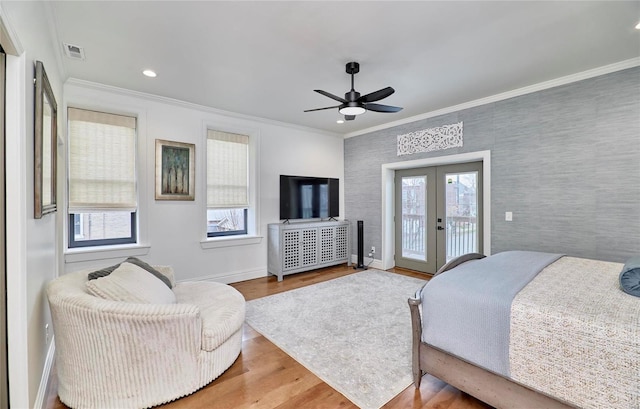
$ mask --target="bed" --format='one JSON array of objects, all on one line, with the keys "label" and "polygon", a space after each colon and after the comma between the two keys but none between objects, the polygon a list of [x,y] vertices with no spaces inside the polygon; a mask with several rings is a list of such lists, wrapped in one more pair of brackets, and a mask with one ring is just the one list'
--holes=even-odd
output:
[{"label": "bed", "polygon": [[447,263],[409,300],[413,332],[412,360],[414,384],[419,389],[422,376],[428,373],[497,408],[551,408],[608,408],[640,409],[640,298],[621,291],[621,273],[627,266],[622,264],[540,252],[510,251],[487,257],[475,253],[462,256]]}]

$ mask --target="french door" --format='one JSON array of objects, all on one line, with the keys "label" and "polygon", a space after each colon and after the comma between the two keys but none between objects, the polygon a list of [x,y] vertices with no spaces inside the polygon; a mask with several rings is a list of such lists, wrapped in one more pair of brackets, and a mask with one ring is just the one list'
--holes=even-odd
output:
[{"label": "french door", "polygon": [[472,252],[482,252],[482,162],[466,163],[395,171],[395,262],[396,266],[433,274],[448,261],[460,255]]}]

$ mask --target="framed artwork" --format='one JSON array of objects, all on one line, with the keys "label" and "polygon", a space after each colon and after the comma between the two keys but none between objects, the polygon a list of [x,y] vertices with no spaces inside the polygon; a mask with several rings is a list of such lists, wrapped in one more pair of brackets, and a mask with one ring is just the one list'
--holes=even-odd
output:
[{"label": "framed artwork", "polygon": [[174,142],[163,140],[156,140],[155,149],[156,154],[155,165],[155,200],[194,200],[195,192],[195,145],[187,143]]},{"label": "framed artwork", "polygon": [[57,211],[56,194],[57,166],[56,162],[57,152],[57,105],[42,62],[36,60],[35,73],[35,92],[34,149],[34,218],[39,219],[44,215]]}]

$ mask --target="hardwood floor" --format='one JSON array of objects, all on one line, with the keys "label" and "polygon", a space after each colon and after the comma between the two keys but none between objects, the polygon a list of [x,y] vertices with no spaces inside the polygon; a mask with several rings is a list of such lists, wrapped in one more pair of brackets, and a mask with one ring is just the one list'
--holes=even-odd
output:
[{"label": "hardwood floor", "polygon": [[[243,331],[243,341],[242,352],[234,364],[220,377],[195,393],[173,402],[157,407],[164,409],[225,409],[250,408],[254,409],[357,408],[356,406],[245,323]],[[385,405],[383,409],[490,409],[491,407],[429,375],[425,375],[418,391],[411,385]],[[244,295],[247,301],[358,272],[347,264],[288,276],[280,283],[274,276],[231,284]],[[47,409],[62,409],[67,408],[55,394],[57,389],[53,386],[47,405]],[[388,271],[424,279],[430,276],[409,270],[395,268]]]}]

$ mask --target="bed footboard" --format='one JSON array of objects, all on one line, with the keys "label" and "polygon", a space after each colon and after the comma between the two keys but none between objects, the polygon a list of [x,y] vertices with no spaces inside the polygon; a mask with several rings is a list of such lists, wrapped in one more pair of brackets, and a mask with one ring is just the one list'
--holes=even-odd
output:
[{"label": "bed footboard", "polygon": [[[421,307],[421,293],[423,287],[417,291],[414,298],[409,298],[408,302],[410,307],[412,324],[412,369],[414,384],[416,388],[420,387],[421,379],[425,372],[422,371],[420,364],[420,347],[422,336]],[[478,253],[469,253],[456,257],[445,264],[432,276],[434,277],[447,271],[459,265],[468,261],[485,258],[485,255]]]},{"label": "bed footboard", "polygon": [[420,369],[467,393],[497,408],[512,409],[529,409],[534,408],[557,409],[577,409],[577,407],[521,385],[508,379],[467,362],[422,342],[420,348],[421,365]]},{"label": "bed footboard", "polygon": [[414,385],[417,390],[420,386],[422,377],[428,373],[464,392],[469,394],[497,408],[512,409],[528,409],[532,408],[559,409],[577,409],[577,407],[558,400],[479,367],[421,341],[422,330],[419,298],[410,298],[408,302],[410,307],[412,324],[412,369]]},{"label": "bed footboard", "polygon": [[[428,373],[436,377],[458,389],[471,395],[497,408],[512,409],[528,409],[532,408],[559,409],[577,409],[577,407],[527,387],[495,373],[482,368],[439,349],[422,342],[422,324],[421,289],[416,292],[415,297],[407,299],[410,308],[412,327],[412,371],[414,385],[416,389],[420,388],[422,376]],[[455,259],[443,267],[437,274],[442,273],[466,261],[484,257],[479,254],[464,255],[459,260]]]},{"label": "bed footboard", "polygon": [[416,388],[420,388],[421,379],[424,373],[422,372],[420,364],[420,349],[422,330],[420,307],[421,301],[419,297],[419,291],[414,298],[409,298],[408,302],[410,307],[412,326],[412,367],[413,381]]}]

